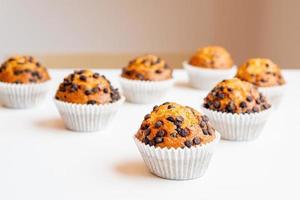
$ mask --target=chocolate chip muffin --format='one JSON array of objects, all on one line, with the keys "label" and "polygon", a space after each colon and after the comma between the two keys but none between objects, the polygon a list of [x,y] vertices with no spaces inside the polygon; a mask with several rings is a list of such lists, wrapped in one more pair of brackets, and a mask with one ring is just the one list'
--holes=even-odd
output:
[{"label": "chocolate chip muffin", "polygon": [[231,113],[253,113],[262,111],[267,109],[271,107],[267,100],[262,94],[258,92],[257,88],[253,85],[247,82],[241,80],[237,78],[232,78],[234,79],[225,80],[217,84],[204,100],[204,106],[205,108],[217,111]]},{"label": "chocolate chip muffin", "polygon": [[269,59],[261,58],[254,58],[248,60],[243,64],[239,67],[236,76],[240,79],[249,82],[255,85],[260,87],[264,87],[277,86],[285,84],[285,80],[282,76],[280,68],[274,63]]},{"label": "chocolate chip muffin", "polygon": [[209,46],[197,50],[197,52],[193,55],[189,61],[189,64],[198,67],[206,68],[223,69],[228,69],[233,67],[233,61],[228,51],[222,47],[218,46]]},{"label": "chocolate chip muffin", "polygon": [[145,116],[141,126],[135,137],[147,145],[164,148],[164,147],[171,148],[179,148],[190,147],[208,143],[212,141],[215,137],[215,130],[210,124],[208,120],[207,116],[201,114],[197,111],[190,107],[184,106],[174,103],[167,102],[159,106],[154,106],[153,111]]},{"label": "chocolate chip muffin", "polygon": [[58,100],[71,103],[82,104],[102,104],[111,103],[116,101],[120,99],[120,95],[117,89],[113,88],[109,80],[104,76],[97,73],[93,73],[92,71],[88,70],[79,70],[71,74],[64,79],[63,83],[61,83],[55,97]]},{"label": "chocolate chip muffin", "polygon": [[30,56],[16,56],[10,58],[3,63],[0,68],[0,80],[1,82],[12,83],[21,84],[36,83],[40,83],[48,81],[50,78],[46,68],[44,67],[32,57]]},{"label": "chocolate chip muffin", "polygon": [[129,62],[128,66],[127,66],[123,68],[121,76],[128,79],[135,80],[155,81],[159,81],[171,79],[172,77],[172,70],[166,62],[162,59],[154,55],[146,55],[137,58]]}]

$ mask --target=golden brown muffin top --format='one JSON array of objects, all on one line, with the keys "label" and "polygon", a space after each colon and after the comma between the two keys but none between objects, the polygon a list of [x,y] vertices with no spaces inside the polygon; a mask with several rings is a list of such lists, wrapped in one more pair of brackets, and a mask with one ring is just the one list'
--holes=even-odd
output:
[{"label": "golden brown muffin top", "polygon": [[41,83],[51,79],[48,73],[46,68],[44,67],[32,57],[30,56],[16,56],[10,58],[3,63],[0,68],[0,80],[1,82],[12,83],[20,84],[37,83]]},{"label": "golden brown muffin top", "polygon": [[230,113],[250,113],[259,112],[267,109],[271,107],[267,100],[262,94],[258,92],[257,88],[253,85],[247,82],[241,80],[237,78],[232,78],[234,79],[225,80],[217,84],[204,100],[204,107],[212,110]]},{"label": "golden brown muffin top", "polygon": [[210,142],[216,137],[214,128],[210,124],[208,120],[207,116],[201,114],[193,108],[187,106],[183,106],[176,103],[167,102],[159,106],[155,106],[150,114],[148,114],[145,116],[141,126],[135,137],[147,145],[164,148],[164,147],[171,148],[180,148],[189,147],[205,144]]},{"label": "golden brown muffin top", "polygon": [[285,84],[285,80],[282,76],[280,68],[274,63],[269,59],[261,58],[251,58],[253,59],[248,59],[245,63],[241,65],[238,69],[236,77],[240,78],[240,79],[251,83],[257,86],[262,87],[267,87],[281,85]]},{"label": "golden brown muffin top", "polygon": [[66,77],[60,85],[55,97],[58,100],[71,103],[82,104],[92,104],[90,105],[98,104],[102,104],[111,103],[116,101],[120,99],[120,95],[117,89],[113,88],[109,80],[105,76],[98,74],[100,73],[95,73],[90,70],[78,70]]},{"label": "golden brown muffin top", "polygon": [[123,68],[121,76],[128,79],[137,80],[158,81],[167,80],[172,78],[172,71],[173,71],[164,60],[154,55],[144,55],[146,56],[141,56],[129,62],[128,66],[127,66]]},{"label": "golden brown muffin top", "polygon": [[233,67],[233,61],[230,54],[229,53],[225,48],[218,46],[210,46],[198,49],[196,53],[192,56],[189,62],[191,65],[199,67],[207,68],[224,69],[228,69]]}]

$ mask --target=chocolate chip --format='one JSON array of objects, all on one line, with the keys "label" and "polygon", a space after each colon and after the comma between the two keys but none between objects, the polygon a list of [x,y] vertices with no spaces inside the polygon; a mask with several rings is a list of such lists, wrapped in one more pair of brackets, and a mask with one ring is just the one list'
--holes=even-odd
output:
[{"label": "chocolate chip", "polygon": [[158,144],[163,142],[165,140],[161,137],[155,137],[155,143]]},{"label": "chocolate chip", "polygon": [[[26,69],[25,68],[24,73],[30,73],[32,71],[30,69]],[[31,75],[34,76],[34,74]]]},{"label": "chocolate chip", "polygon": [[170,109],[175,108],[173,105],[168,105],[167,108]]},{"label": "chocolate chip", "polygon": [[85,96],[86,94],[87,96],[92,94],[92,91],[90,90],[85,90],[84,94],[85,92]]},{"label": "chocolate chip", "polygon": [[218,92],[216,95],[217,98],[222,99],[225,97],[224,93],[222,93]]},{"label": "chocolate chip", "polygon": [[86,81],[87,79],[87,77],[83,75],[81,75],[80,78],[81,81]]},{"label": "chocolate chip", "polygon": [[144,78],[144,76],[143,75],[138,73],[137,75],[136,73],[136,78],[140,79],[141,80],[145,79]]},{"label": "chocolate chip", "polygon": [[15,74],[16,76],[22,74],[24,72],[21,70],[15,70],[14,72],[14,76]]},{"label": "chocolate chip", "polygon": [[163,124],[163,122],[159,120],[159,121],[156,122],[154,126],[156,127],[154,128],[158,128],[162,126]]},{"label": "chocolate chip", "polygon": [[155,111],[158,107],[156,104],[153,108],[153,111]]},{"label": "chocolate chip", "polygon": [[256,103],[259,104],[261,103],[261,100],[260,99],[256,99]]},{"label": "chocolate chip", "polygon": [[208,109],[210,107],[208,103],[204,103],[203,106]]},{"label": "chocolate chip", "polygon": [[267,104],[263,104],[263,108],[266,109],[270,108],[272,106],[270,104],[266,103]]},{"label": "chocolate chip", "polygon": [[208,122],[209,120],[209,119],[206,115],[202,115],[202,119],[204,122]]},{"label": "chocolate chip", "polygon": [[165,136],[166,132],[165,130],[159,130],[156,135],[156,136],[161,137]]},{"label": "chocolate chip", "polygon": [[38,62],[36,62],[36,66],[39,67],[42,65]]},{"label": "chocolate chip", "polygon": [[145,130],[149,128],[149,124],[142,124],[141,127],[142,130]]},{"label": "chocolate chip", "polygon": [[228,92],[232,92],[234,90],[232,88],[228,87],[227,90]]},{"label": "chocolate chip", "polygon": [[171,137],[176,138],[177,137],[177,133],[175,132],[174,132],[170,134]]},{"label": "chocolate chip", "polygon": [[192,142],[190,140],[186,140],[184,143],[186,147],[187,146],[189,149],[192,145]]},{"label": "chocolate chip", "polygon": [[218,109],[222,106],[221,105],[219,101],[215,101],[213,104],[216,109]]},{"label": "chocolate chip", "polygon": [[146,120],[150,118],[152,116],[149,114],[147,114],[144,116],[144,120]]},{"label": "chocolate chip", "polygon": [[233,113],[235,109],[235,106],[233,102],[232,101],[228,103],[226,107],[226,111],[232,113]]},{"label": "chocolate chip", "polygon": [[36,83],[38,81],[36,79],[32,78],[30,78],[29,81],[31,83]]},{"label": "chocolate chip", "polygon": [[147,136],[151,134],[151,130],[152,129],[148,128],[146,129],[145,130],[145,135]]},{"label": "chocolate chip", "polygon": [[200,144],[201,141],[199,137],[195,137],[193,140],[193,143],[196,145]]},{"label": "chocolate chip", "polygon": [[78,89],[78,85],[74,83],[73,82],[70,88],[71,93],[72,92],[76,92]]},{"label": "chocolate chip", "polygon": [[95,93],[99,92],[99,88],[95,87],[94,89],[93,87],[91,91],[93,92],[91,93]]},{"label": "chocolate chip", "polygon": [[207,124],[203,121],[201,121],[199,125],[200,125],[201,128],[204,128],[206,125]]},{"label": "chocolate chip", "polygon": [[247,107],[247,103],[243,101],[238,105],[242,108],[246,108]]},{"label": "chocolate chip", "polygon": [[88,104],[92,105],[97,104],[97,101],[93,100],[88,100],[87,103]]},{"label": "chocolate chip", "polygon": [[108,89],[106,88],[104,88],[103,91],[104,93],[108,93]]},{"label": "chocolate chip", "polygon": [[154,71],[156,72],[155,73],[159,74],[162,73],[162,70],[158,69]]},{"label": "chocolate chip", "polygon": [[211,135],[215,132],[214,131],[210,126],[208,129],[208,134]]},{"label": "chocolate chip", "polygon": [[93,78],[99,78],[100,77],[99,73],[94,73],[93,76]]},{"label": "chocolate chip", "polygon": [[178,128],[176,129],[179,135],[183,137],[185,137],[189,134],[188,133],[185,129]]},{"label": "chocolate chip", "polygon": [[30,73],[32,74],[31,75],[34,77],[39,77],[40,76],[39,72],[35,71]]},{"label": "chocolate chip", "polygon": [[13,83],[18,84],[22,84],[22,82],[23,81],[17,80]]},{"label": "chocolate chip", "polygon": [[167,120],[174,123],[175,121],[175,119],[171,116],[170,116],[166,118]]},{"label": "chocolate chip", "polygon": [[111,88],[111,95],[110,95],[112,99],[113,102],[119,100],[120,99],[120,95],[118,89],[116,88],[117,89]]},{"label": "chocolate chip", "polygon": [[207,129],[202,129],[202,131],[204,135],[208,135],[209,134]]},{"label": "chocolate chip", "polygon": [[258,112],[259,110],[260,109],[256,106],[254,106],[252,110],[254,112]]},{"label": "chocolate chip", "polygon": [[251,96],[247,96],[246,100],[249,102],[252,102],[253,101],[253,97]]}]

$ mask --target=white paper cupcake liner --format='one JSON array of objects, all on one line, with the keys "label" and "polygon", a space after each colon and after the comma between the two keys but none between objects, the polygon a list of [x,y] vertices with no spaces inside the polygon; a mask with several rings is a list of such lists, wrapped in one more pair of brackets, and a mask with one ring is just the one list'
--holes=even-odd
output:
[{"label": "white paper cupcake liner", "polygon": [[123,92],[127,100],[131,102],[136,103],[145,104],[154,102],[161,99],[173,85],[174,83],[174,79],[167,80],[161,81],[147,81],[135,80],[131,80],[121,77],[120,76],[120,81]]},{"label": "white paper cupcake liner", "polygon": [[18,108],[18,109],[34,107],[44,100],[49,90],[50,86],[50,81],[46,81],[48,82],[40,83],[22,84],[8,83],[0,82],[0,101],[4,106],[12,108]]},{"label": "white paper cupcake liner", "polygon": [[134,136],[134,140],[139,150],[144,161],[150,172],[158,176],[166,179],[179,180],[184,180],[193,179],[201,177],[205,173],[207,169],[216,146],[220,139],[220,134],[216,132],[216,138],[212,142],[199,146],[188,148],[176,148],[178,149],[170,148],[171,149],[157,147],[146,145],[140,141]]},{"label": "white paper cupcake liner", "polygon": [[285,89],[286,91],[286,86],[284,85],[280,86],[266,87],[260,87],[258,88],[261,93],[266,96],[269,101],[274,108],[278,108],[284,95]]},{"label": "white paper cupcake liner", "polygon": [[185,61],[184,63],[183,61],[183,66],[187,73],[189,78],[189,81],[192,87],[203,90],[209,90],[214,87],[217,83],[225,79],[228,79],[234,77],[236,73],[236,66],[231,67],[233,68],[227,69],[212,69],[197,67],[193,66],[189,64]]},{"label": "white paper cupcake liner", "polygon": [[249,141],[258,138],[262,131],[272,111],[272,108],[256,113],[244,114],[238,114],[226,113],[212,110],[202,107],[203,112],[207,115],[212,125],[221,135],[222,139],[237,141]]},{"label": "white paper cupcake liner", "polygon": [[91,132],[100,130],[104,130],[112,121],[120,107],[124,102],[126,98],[122,97],[117,102],[100,105],[84,105],[65,102],[58,100],[54,100],[57,108],[63,120],[66,127],[71,130],[79,132]]}]

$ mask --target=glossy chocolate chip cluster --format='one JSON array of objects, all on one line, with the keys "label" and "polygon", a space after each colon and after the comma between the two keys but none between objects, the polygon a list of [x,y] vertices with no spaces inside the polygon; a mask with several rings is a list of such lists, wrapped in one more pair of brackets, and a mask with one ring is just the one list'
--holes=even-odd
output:
[{"label": "glossy chocolate chip cluster", "polygon": [[127,66],[123,68],[121,76],[128,79],[137,80],[156,81],[167,80],[172,78],[172,70],[166,62],[162,59],[154,55],[146,55],[137,58],[129,62],[128,66]]},{"label": "glossy chocolate chip cluster", "polygon": [[59,100],[71,103],[84,104],[100,104],[111,103],[116,101],[120,99],[120,95],[117,89],[113,88],[109,80],[104,76],[93,72],[89,70],[78,70],[66,77],[60,85],[55,97],[58,101]]},{"label": "glossy chocolate chip cluster", "polygon": [[0,81],[2,82],[20,84],[37,83],[41,83],[46,81],[50,79],[50,77],[48,73],[46,68],[44,67],[32,57],[30,56],[16,56],[10,58],[3,63],[0,68]]},{"label": "glossy chocolate chip cluster", "polygon": [[207,116],[203,115],[194,109],[190,107],[184,106],[174,103],[167,102],[159,106],[155,106],[150,114],[145,115],[144,119],[139,130],[136,136],[138,139],[147,145],[164,148],[164,147],[171,148],[188,148],[210,142],[215,138],[215,130],[210,124]]},{"label": "glossy chocolate chip cluster", "polygon": [[268,87],[281,85],[285,84],[285,81],[281,73],[281,71],[279,67],[269,59],[259,58],[254,58],[248,60],[238,68],[238,71],[236,77],[240,79],[251,83],[257,86],[262,87]]},{"label": "glossy chocolate chip cluster", "polygon": [[253,113],[262,111],[270,108],[271,107],[263,94],[259,93],[256,87],[249,83],[241,80],[237,78],[232,78],[234,79],[225,80],[221,82],[215,87],[213,89],[207,96],[204,100],[204,107],[212,110],[230,113]]}]

